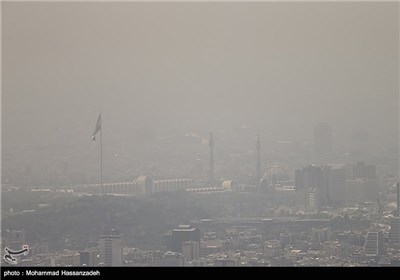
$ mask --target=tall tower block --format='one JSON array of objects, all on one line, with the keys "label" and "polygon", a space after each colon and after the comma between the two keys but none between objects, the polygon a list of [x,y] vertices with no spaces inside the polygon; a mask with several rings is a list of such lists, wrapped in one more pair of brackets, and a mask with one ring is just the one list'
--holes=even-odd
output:
[{"label": "tall tower block", "polygon": [[213,134],[214,133],[210,132],[209,139],[209,154],[210,152],[209,159],[209,181],[210,185],[212,185],[214,181],[214,147]]},{"label": "tall tower block", "polygon": [[123,254],[122,234],[118,230],[112,229],[100,236],[99,243],[99,255],[102,266],[122,266]]}]

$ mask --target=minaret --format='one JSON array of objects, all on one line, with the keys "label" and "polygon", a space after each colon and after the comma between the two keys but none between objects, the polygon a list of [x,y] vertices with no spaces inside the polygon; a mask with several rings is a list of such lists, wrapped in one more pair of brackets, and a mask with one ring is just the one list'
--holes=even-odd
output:
[{"label": "minaret", "polygon": [[256,184],[258,185],[260,183],[261,177],[261,160],[260,151],[261,147],[260,142],[260,138],[258,134],[257,136],[257,140],[256,144],[257,154],[256,171]]},{"label": "minaret", "polygon": [[210,132],[209,141],[209,150],[210,154],[209,163],[209,181],[210,185],[212,185],[214,180],[214,158],[213,151],[214,147],[213,134],[214,133]]}]

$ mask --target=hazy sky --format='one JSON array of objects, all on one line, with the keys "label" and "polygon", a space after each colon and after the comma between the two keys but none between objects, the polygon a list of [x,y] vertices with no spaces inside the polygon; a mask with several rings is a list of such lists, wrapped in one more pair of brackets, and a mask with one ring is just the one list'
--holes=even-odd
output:
[{"label": "hazy sky", "polygon": [[123,2],[21,3],[2,3],[2,52],[3,66],[2,113],[3,145],[62,142],[75,143],[88,141],[100,110],[102,109],[105,137],[130,137],[138,127],[148,126],[157,133],[175,129],[205,134],[211,130],[246,125],[254,131],[281,133],[285,137],[292,134],[311,138],[312,127],[320,121],[373,131],[385,130],[392,138],[398,136],[399,86],[399,3],[317,3],[145,3]]}]

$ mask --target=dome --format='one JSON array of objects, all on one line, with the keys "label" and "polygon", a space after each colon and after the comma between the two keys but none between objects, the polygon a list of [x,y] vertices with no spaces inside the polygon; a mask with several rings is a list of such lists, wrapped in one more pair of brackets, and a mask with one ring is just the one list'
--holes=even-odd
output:
[{"label": "dome", "polygon": [[140,176],[136,179],[137,183],[141,184],[140,183],[144,184],[154,181],[151,178],[151,177],[143,175]]},{"label": "dome", "polygon": [[224,190],[232,191],[235,185],[235,182],[232,180],[225,180],[224,182],[223,180],[222,186]]}]

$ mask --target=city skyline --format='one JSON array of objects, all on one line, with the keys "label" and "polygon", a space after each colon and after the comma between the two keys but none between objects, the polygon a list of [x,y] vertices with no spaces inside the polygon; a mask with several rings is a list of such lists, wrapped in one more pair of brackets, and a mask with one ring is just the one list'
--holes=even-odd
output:
[{"label": "city skyline", "polygon": [[2,91],[1,234],[2,266],[90,267],[229,266],[297,267],[312,266],[400,266],[399,145],[399,2],[94,2],[7,2],[2,2]]}]

